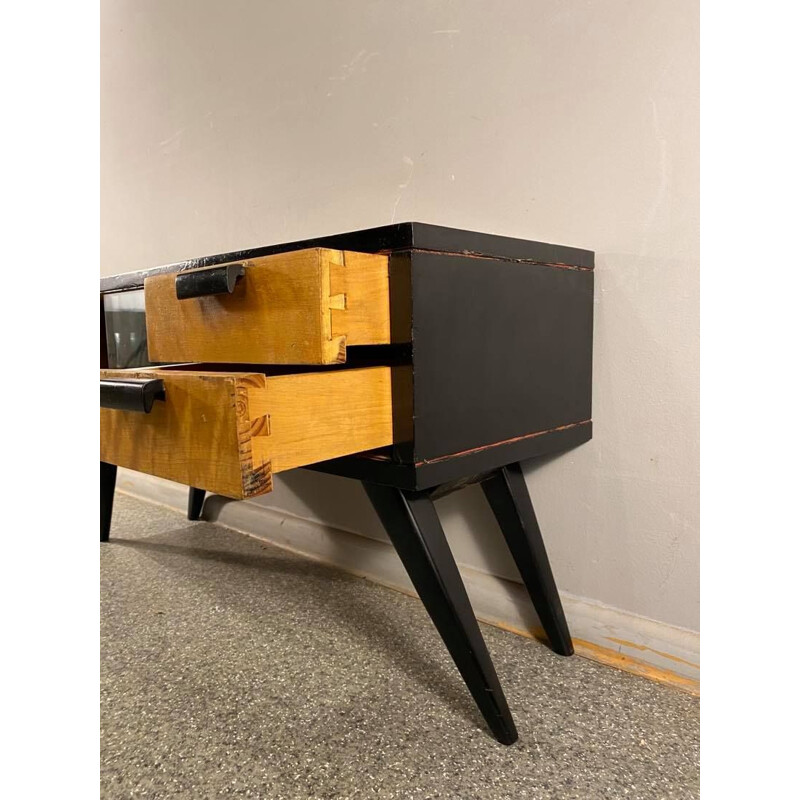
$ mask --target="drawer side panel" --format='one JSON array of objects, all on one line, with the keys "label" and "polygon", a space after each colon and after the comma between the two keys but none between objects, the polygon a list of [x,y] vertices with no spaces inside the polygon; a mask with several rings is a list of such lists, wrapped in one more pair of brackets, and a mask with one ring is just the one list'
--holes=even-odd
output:
[{"label": "drawer side panel", "polygon": [[251,391],[249,404],[252,417],[266,420],[269,435],[253,439],[255,459],[270,463],[274,473],[329,459],[391,445],[395,439],[396,423],[393,417],[393,405],[402,403],[401,398],[393,398],[393,391],[397,393],[398,381],[393,379],[393,370],[410,372],[410,368],[375,367],[268,377],[265,388]]}]

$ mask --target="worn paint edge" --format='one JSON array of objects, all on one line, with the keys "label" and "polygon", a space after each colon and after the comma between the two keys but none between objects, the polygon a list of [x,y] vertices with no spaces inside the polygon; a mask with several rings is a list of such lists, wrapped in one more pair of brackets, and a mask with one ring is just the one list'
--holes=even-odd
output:
[{"label": "worn paint edge", "polygon": [[576,422],[569,423],[553,428],[533,432],[508,439],[437,457],[428,459],[424,459],[415,463],[416,467],[431,465],[458,458],[483,452],[487,450],[521,441],[528,440],[550,434],[560,432],[587,425],[592,424],[592,419],[587,419]]},{"label": "worn paint edge", "polygon": [[[409,248],[412,253],[428,254],[447,257],[459,257],[518,264],[523,265],[572,270],[594,272],[594,266],[576,265],[563,262],[542,261],[529,258],[495,255],[483,253],[478,251],[462,250],[446,251],[420,247]],[[402,252],[398,251],[388,250],[387,253]]]},{"label": "worn paint edge", "polygon": [[[693,695],[699,696],[699,633],[640,616],[596,601],[562,592],[561,596],[577,655]],[[399,559],[390,544],[260,505],[257,501],[232,501],[211,494],[204,507],[203,519],[370,580],[410,596],[417,596]],[[478,620],[498,628],[531,639],[544,640],[543,632],[523,585],[516,582],[460,565],[462,576]],[[185,513],[188,497],[188,488],[166,480],[120,468],[116,485],[120,491]]]}]

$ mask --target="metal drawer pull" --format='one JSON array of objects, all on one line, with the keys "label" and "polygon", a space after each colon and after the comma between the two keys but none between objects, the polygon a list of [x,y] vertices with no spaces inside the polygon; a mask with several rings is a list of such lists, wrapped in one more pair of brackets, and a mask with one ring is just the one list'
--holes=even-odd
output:
[{"label": "metal drawer pull", "polygon": [[193,270],[178,274],[175,280],[176,295],[179,300],[216,294],[233,293],[237,282],[244,274],[244,265],[240,263],[205,269]]},{"label": "metal drawer pull", "polygon": [[101,407],[147,413],[151,411],[155,400],[166,400],[163,380],[157,379],[140,379],[118,380],[100,380],[100,403]]}]

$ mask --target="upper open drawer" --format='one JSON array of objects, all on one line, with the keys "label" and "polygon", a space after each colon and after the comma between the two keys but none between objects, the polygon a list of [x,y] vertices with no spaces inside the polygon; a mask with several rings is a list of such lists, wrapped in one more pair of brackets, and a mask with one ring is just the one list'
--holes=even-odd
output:
[{"label": "upper open drawer", "polygon": [[389,279],[388,256],[319,248],[313,248],[212,267],[147,277],[144,283],[148,350],[152,362],[213,362],[279,364],[328,364],[346,361],[346,345],[390,344]]}]

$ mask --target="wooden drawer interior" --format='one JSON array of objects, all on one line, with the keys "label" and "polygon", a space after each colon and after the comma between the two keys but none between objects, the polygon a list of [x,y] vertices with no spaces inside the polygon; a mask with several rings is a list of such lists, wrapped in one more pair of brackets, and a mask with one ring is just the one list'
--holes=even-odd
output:
[{"label": "wooden drawer interior", "polygon": [[228,362],[252,364],[332,364],[345,362],[347,345],[378,345],[390,343],[389,271],[388,256],[319,248],[314,248],[237,262],[245,269],[232,292],[178,300],[175,281],[182,272],[150,276],[144,281],[148,352],[151,362]]},{"label": "wooden drawer interior", "polygon": [[[408,393],[404,388],[410,381],[410,366],[385,366],[276,374],[267,371],[235,372],[199,365],[135,370],[101,370],[101,380],[160,379],[164,385],[164,398],[153,403],[150,413],[101,407],[101,460],[235,498],[251,497],[271,491],[273,473],[393,444],[398,433],[392,410],[408,402]],[[411,418],[404,410],[397,418]]]}]

